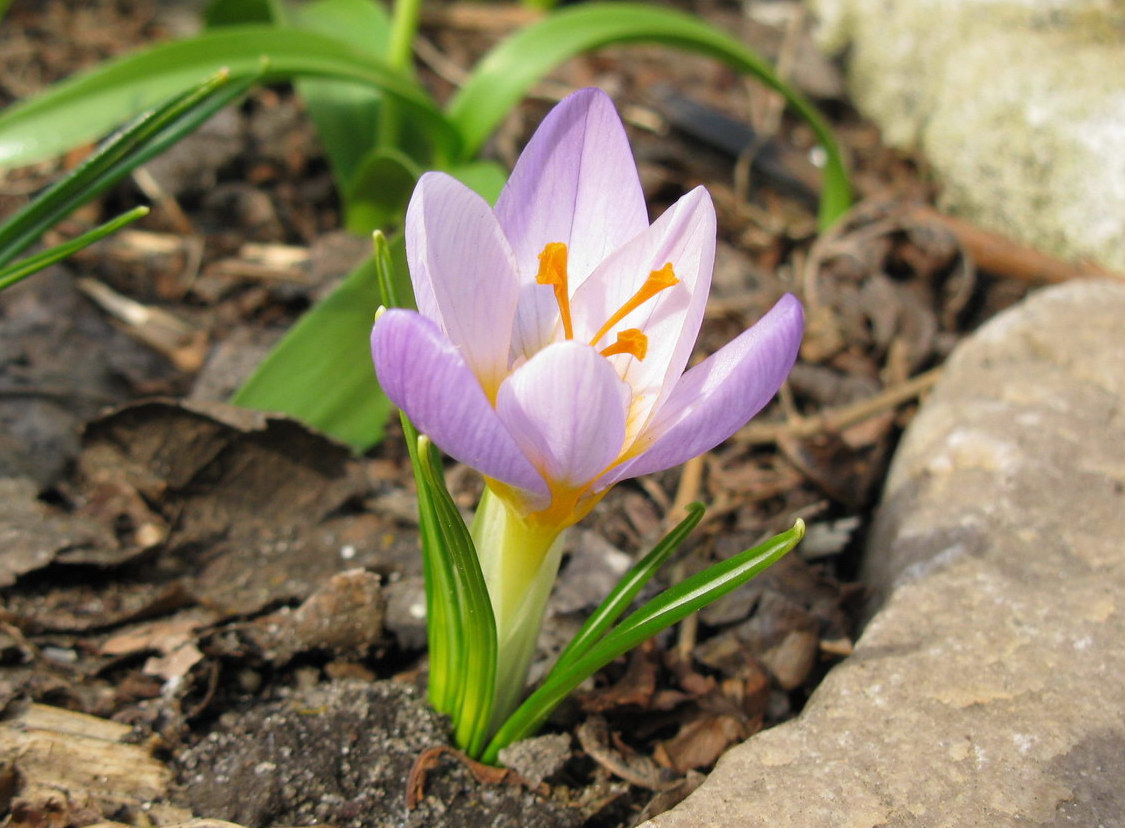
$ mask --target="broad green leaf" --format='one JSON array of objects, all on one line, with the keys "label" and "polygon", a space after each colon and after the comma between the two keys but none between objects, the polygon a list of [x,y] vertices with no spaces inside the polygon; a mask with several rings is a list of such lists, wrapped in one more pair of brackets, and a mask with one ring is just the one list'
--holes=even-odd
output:
[{"label": "broad green leaf", "polygon": [[228,73],[221,72],[194,88],[175,96],[158,107],[142,115],[108,139],[79,166],[44,191],[0,226],[0,265],[9,261],[37,240],[41,234],[79,206],[92,199],[199,126],[218,110],[246,92],[255,79],[251,77],[232,83]]},{"label": "broad green leaf", "polygon": [[[297,80],[296,86],[320,135],[339,190],[345,192],[359,171],[365,157],[376,142],[381,96],[376,90],[351,83],[318,79]],[[316,32],[348,43],[359,52],[378,60],[385,60],[390,34],[390,21],[382,6],[370,0],[318,0],[314,2],[292,6],[284,22],[302,30]],[[349,228],[354,226],[350,215],[352,207],[345,194],[345,207]],[[373,225],[363,232],[371,232]]]},{"label": "broad green leaf", "polygon": [[421,172],[411,159],[399,151],[388,148],[377,148],[368,153],[347,185],[344,195],[348,208],[346,219],[347,229],[359,235],[366,235],[377,229],[395,226],[401,221],[414,186]]},{"label": "broad green leaf", "polygon": [[315,77],[354,82],[375,89],[395,98],[425,124],[441,158],[455,153],[460,140],[446,119],[423,90],[415,83],[339,39],[304,31],[253,25],[225,27],[188,40],[165,44],[116,60],[54,86],[41,95],[0,112],[0,165],[12,165],[46,158],[99,135],[164,98],[197,84],[202,79],[226,67],[235,79],[261,73],[263,82],[300,77]]},{"label": "broad green leaf", "polygon": [[556,66],[577,54],[610,45],[646,42],[662,44],[708,55],[754,77],[782,94],[791,107],[808,121],[827,153],[820,207],[820,226],[829,226],[851,206],[851,190],[841,152],[826,121],[802,95],[780,80],[768,63],[736,39],[691,15],[669,9],[634,3],[596,3],[562,10],[516,33],[496,47],[476,67],[469,79],[451,101],[447,111],[463,139],[461,158],[472,157],[502,120],[539,79]]},{"label": "broad green leaf", "polygon": [[134,221],[148,214],[149,207],[139,206],[68,242],[64,243],[0,269],[0,291],[27,277],[64,259]]},{"label": "broad green leaf", "polygon": [[[351,273],[338,288],[302,316],[231,400],[236,405],[264,411],[281,411],[307,423],[360,451],[367,449],[382,438],[391,404],[376,383],[370,355],[369,339],[375,311],[381,302],[374,265],[370,259]],[[396,255],[403,257],[402,245],[397,244]]]},{"label": "broad green leaf", "polygon": [[483,160],[464,163],[451,166],[445,171],[473,190],[490,204],[495,204],[508,178],[508,172],[504,167],[494,161]]},{"label": "broad green leaf", "polygon": [[274,3],[270,0],[214,0],[205,7],[203,14],[204,25],[208,28],[242,24],[269,23],[273,21]]},{"label": "broad green leaf", "polygon": [[766,569],[790,551],[804,537],[804,524],[799,519],[793,528],[759,545],[712,566],[667,589],[627,617],[581,657],[573,661],[566,669],[553,671],[546,681],[513,713],[492,739],[481,757],[482,761],[494,764],[504,746],[534,734],[558,704],[586,678],[632,648],[728,593]]}]

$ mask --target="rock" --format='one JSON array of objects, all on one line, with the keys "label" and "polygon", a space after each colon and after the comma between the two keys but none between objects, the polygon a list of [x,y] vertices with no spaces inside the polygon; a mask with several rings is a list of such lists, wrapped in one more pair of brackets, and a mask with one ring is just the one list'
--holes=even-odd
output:
[{"label": "rock", "polygon": [[865,575],[874,588],[874,613],[849,659],[830,672],[798,719],[758,735],[728,753],[702,787],[677,808],[647,823],[650,828],[725,825],[756,826],[1125,825],[1125,697],[1120,690],[1125,668],[1125,453],[1125,285],[1083,281],[1043,291],[989,323],[953,353],[941,381],[910,427],[895,458],[869,547]]},{"label": "rock", "polygon": [[499,757],[503,765],[519,774],[526,779],[530,787],[538,787],[542,782],[560,771],[572,755],[570,734],[558,733],[539,736],[513,743],[500,750]]},{"label": "rock", "polygon": [[808,0],[821,22],[819,40],[833,52],[849,48],[848,71],[850,89],[861,110],[879,124],[889,144],[922,151],[933,165],[942,184],[942,206],[988,228],[1063,257],[1094,259],[1112,268],[1125,269],[1125,110],[1125,49],[1120,48],[1125,6],[1101,0],[924,0]]}]

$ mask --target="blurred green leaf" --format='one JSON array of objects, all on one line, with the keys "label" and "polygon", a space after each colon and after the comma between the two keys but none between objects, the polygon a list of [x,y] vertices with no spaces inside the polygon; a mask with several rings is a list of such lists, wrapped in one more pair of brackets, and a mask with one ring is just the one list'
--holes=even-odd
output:
[{"label": "blurred green leaf", "polygon": [[0,291],[41,270],[64,259],[134,221],[148,214],[149,207],[139,206],[75,238],[69,241],[0,269]]},{"label": "blurred green leaf", "polygon": [[378,148],[369,152],[354,175],[347,183],[345,199],[349,207],[346,220],[347,230],[360,235],[366,235],[380,228],[391,228],[397,226],[401,220],[415,184],[422,171],[404,154],[391,148]]},{"label": "blurred green leaf", "polygon": [[205,122],[215,112],[246,92],[256,78],[250,77],[232,83],[228,73],[220,72],[197,86],[174,97],[136,119],[102,144],[75,169],[34,198],[31,202],[0,225],[0,265],[7,263],[38,239],[41,234],[79,206],[90,200]]},{"label": "blurred green leaf", "polygon": [[610,45],[645,42],[654,42],[708,55],[754,77],[782,94],[791,107],[809,123],[827,153],[820,207],[821,227],[832,225],[851,205],[851,190],[841,153],[826,121],[801,94],[780,80],[768,63],[734,38],[697,18],[674,10],[633,3],[587,4],[557,12],[505,39],[476,66],[469,79],[451,101],[447,112],[462,136],[462,158],[472,157],[501,121],[538,80],[557,65],[580,53]]},{"label": "blurred green leaf", "polygon": [[203,14],[203,20],[205,27],[210,28],[242,24],[265,23],[273,22],[274,9],[275,5],[271,0],[214,0],[205,7]]},{"label": "blurred green leaf", "polygon": [[495,203],[508,179],[508,171],[497,162],[485,160],[463,163],[451,166],[446,171],[478,194],[491,204]]},{"label": "blurred green leaf", "polygon": [[447,119],[418,85],[388,68],[382,62],[338,39],[312,32],[264,26],[232,26],[205,33],[192,39],[165,44],[116,60],[54,86],[41,95],[0,112],[0,165],[13,165],[49,157],[95,137],[164,98],[199,83],[200,79],[226,67],[235,79],[262,73],[262,59],[267,60],[262,82],[299,77],[317,77],[350,81],[380,90],[402,102],[403,107],[423,121],[440,157],[448,157],[456,152],[460,141]]},{"label": "blurred green leaf", "polygon": [[[313,426],[363,452],[381,439],[392,406],[377,384],[371,360],[369,340],[375,311],[382,303],[376,271],[370,259],[348,275],[342,284],[300,318],[231,400],[234,404],[258,410],[284,412]],[[400,237],[390,246],[397,274],[406,274],[404,246]]]},{"label": "blurred green leaf", "polygon": [[[376,141],[381,95],[369,87],[331,80],[303,79],[296,82],[296,87],[318,130],[339,189],[344,193],[359,171],[365,157]],[[288,14],[286,23],[300,29],[332,37],[348,43],[359,52],[378,60],[385,60],[390,34],[390,20],[383,7],[371,0],[319,0],[294,6]],[[350,214],[352,207],[345,194],[345,210]],[[348,226],[353,226],[349,215]]]}]

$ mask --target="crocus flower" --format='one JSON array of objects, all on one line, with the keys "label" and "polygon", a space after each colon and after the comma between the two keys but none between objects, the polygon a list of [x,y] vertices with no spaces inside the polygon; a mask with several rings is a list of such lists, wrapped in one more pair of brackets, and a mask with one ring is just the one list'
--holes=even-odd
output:
[{"label": "crocus flower", "polygon": [[802,306],[787,294],[757,324],[685,374],[701,323],[713,269],[716,229],[714,207],[704,188],[692,189],[650,226],[639,178],[622,125],[608,96],[591,88],[570,95],[547,116],[521,156],[494,209],[463,184],[443,173],[427,173],[419,182],[406,215],[407,256],[419,311],[393,309],[381,314],[372,331],[373,360],[383,390],[441,450],[485,474],[489,489],[527,522],[555,533],[581,518],[616,482],[676,466],[726,440],[773,397],[794,363],[803,328]]}]

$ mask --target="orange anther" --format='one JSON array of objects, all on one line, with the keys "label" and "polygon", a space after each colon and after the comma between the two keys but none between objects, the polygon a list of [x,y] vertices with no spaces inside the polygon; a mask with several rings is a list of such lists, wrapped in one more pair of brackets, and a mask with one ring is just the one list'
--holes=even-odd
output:
[{"label": "orange anther", "polygon": [[671,263],[667,263],[661,268],[652,272],[637,292],[616,311],[591,339],[590,344],[594,345],[628,314],[660,292],[677,284],[679,281],[675,274]]},{"label": "orange anther", "polygon": [[638,360],[643,360],[647,353],[648,337],[638,329],[632,328],[617,332],[617,342],[600,351],[601,355],[607,357],[618,354],[630,354]]},{"label": "orange anther", "polygon": [[553,286],[555,296],[559,309],[565,337],[569,339],[573,338],[573,329],[569,303],[567,265],[568,250],[566,244],[559,242],[547,243],[539,256],[539,268],[536,278],[537,284]]}]

